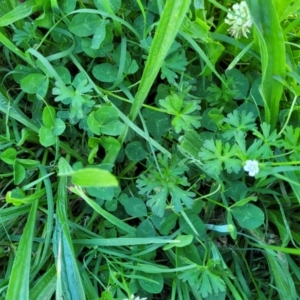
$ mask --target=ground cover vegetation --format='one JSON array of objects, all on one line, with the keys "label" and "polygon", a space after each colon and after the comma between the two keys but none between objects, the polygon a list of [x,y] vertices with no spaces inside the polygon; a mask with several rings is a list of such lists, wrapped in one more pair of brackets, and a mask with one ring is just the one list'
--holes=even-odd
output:
[{"label": "ground cover vegetation", "polygon": [[3,0],[0,4],[0,201],[0,299],[103,299],[183,299],[290,299],[300,299],[300,208],[300,115],[299,111],[300,77],[300,2],[291,0],[247,0],[242,2],[226,0],[79,0],[27,1]]}]

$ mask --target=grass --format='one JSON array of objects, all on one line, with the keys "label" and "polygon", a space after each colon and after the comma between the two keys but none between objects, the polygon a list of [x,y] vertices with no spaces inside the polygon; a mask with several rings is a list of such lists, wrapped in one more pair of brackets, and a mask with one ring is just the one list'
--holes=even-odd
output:
[{"label": "grass", "polygon": [[[294,1],[247,1],[238,6],[236,1],[141,0],[135,1],[24,1],[7,1],[0,2],[0,80],[0,200],[0,299],[89,299],[93,300],[128,299],[219,299],[299,299],[300,295],[299,174],[300,169],[299,126],[299,3]],[[241,7],[246,7],[242,28],[236,21]]]}]

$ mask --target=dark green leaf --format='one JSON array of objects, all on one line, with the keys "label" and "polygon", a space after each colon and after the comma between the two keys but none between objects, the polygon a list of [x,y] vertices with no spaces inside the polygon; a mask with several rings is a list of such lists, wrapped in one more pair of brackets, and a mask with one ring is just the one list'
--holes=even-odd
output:
[{"label": "dark green leaf", "polygon": [[143,147],[141,143],[142,142],[136,141],[131,143],[130,143],[126,146],[125,151],[126,154],[129,159],[133,161],[139,161],[143,159],[147,156],[147,152]]},{"label": "dark green leaf", "polygon": [[164,282],[164,280],[162,274],[156,273],[158,274],[154,274],[141,272],[140,275],[144,277],[146,279],[139,279],[138,281],[141,287],[146,291],[153,294],[157,294],[161,292],[163,288]]},{"label": "dark green leaf", "polygon": [[114,82],[117,78],[118,73],[118,69],[116,66],[109,63],[101,63],[103,64],[95,65],[93,68],[92,72],[95,78],[102,82]]},{"label": "dark green leaf", "polygon": [[231,211],[233,215],[240,225],[242,227],[248,229],[253,229],[257,228],[263,224],[264,220],[264,214],[262,210],[258,207],[253,204],[249,203],[245,204],[247,205],[241,206],[237,206],[232,208]]},{"label": "dark green leaf", "polygon": [[125,199],[123,204],[126,212],[127,212],[127,214],[133,217],[142,217],[147,215],[147,208],[144,201],[138,198],[134,197],[130,197]]},{"label": "dark green leaf", "polygon": [[147,220],[142,221],[137,228],[137,237],[141,237],[139,238],[146,237],[153,237],[157,234],[156,233],[155,229],[152,223],[149,219],[145,219]]}]

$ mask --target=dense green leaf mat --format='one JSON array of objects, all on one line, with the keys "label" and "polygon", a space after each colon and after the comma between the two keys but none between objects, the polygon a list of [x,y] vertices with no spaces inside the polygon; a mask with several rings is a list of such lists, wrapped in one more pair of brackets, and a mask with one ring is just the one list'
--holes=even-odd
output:
[{"label": "dense green leaf mat", "polygon": [[300,299],[300,105],[300,2],[292,0],[175,0],[31,0],[27,1],[3,0],[0,4],[0,294],[0,300],[45,300],[49,299],[92,300],[202,300]]}]

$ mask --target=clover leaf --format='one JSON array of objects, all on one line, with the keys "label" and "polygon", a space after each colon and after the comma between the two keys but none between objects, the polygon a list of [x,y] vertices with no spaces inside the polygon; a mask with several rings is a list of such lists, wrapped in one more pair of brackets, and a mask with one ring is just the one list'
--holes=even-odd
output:
[{"label": "clover leaf", "polygon": [[39,130],[39,136],[40,142],[44,147],[48,147],[55,144],[57,140],[57,137],[63,133],[65,129],[65,124],[61,119],[57,118],[55,118],[55,110],[54,108],[50,106],[46,106],[43,111],[43,115],[42,118],[44,126],[42,126]]},{"label": "clover leaf", "polygon": [[119,121],[119,118],[118,113],[116,109],[110,106],[103,106],[97,110],[90,113],[87,119],[87,123],[89,128],[94,134],[99,135],[103,134],[110,135],[114,136],[119,135],[123,132],[124,128],[124,124],[123,123]]}]

